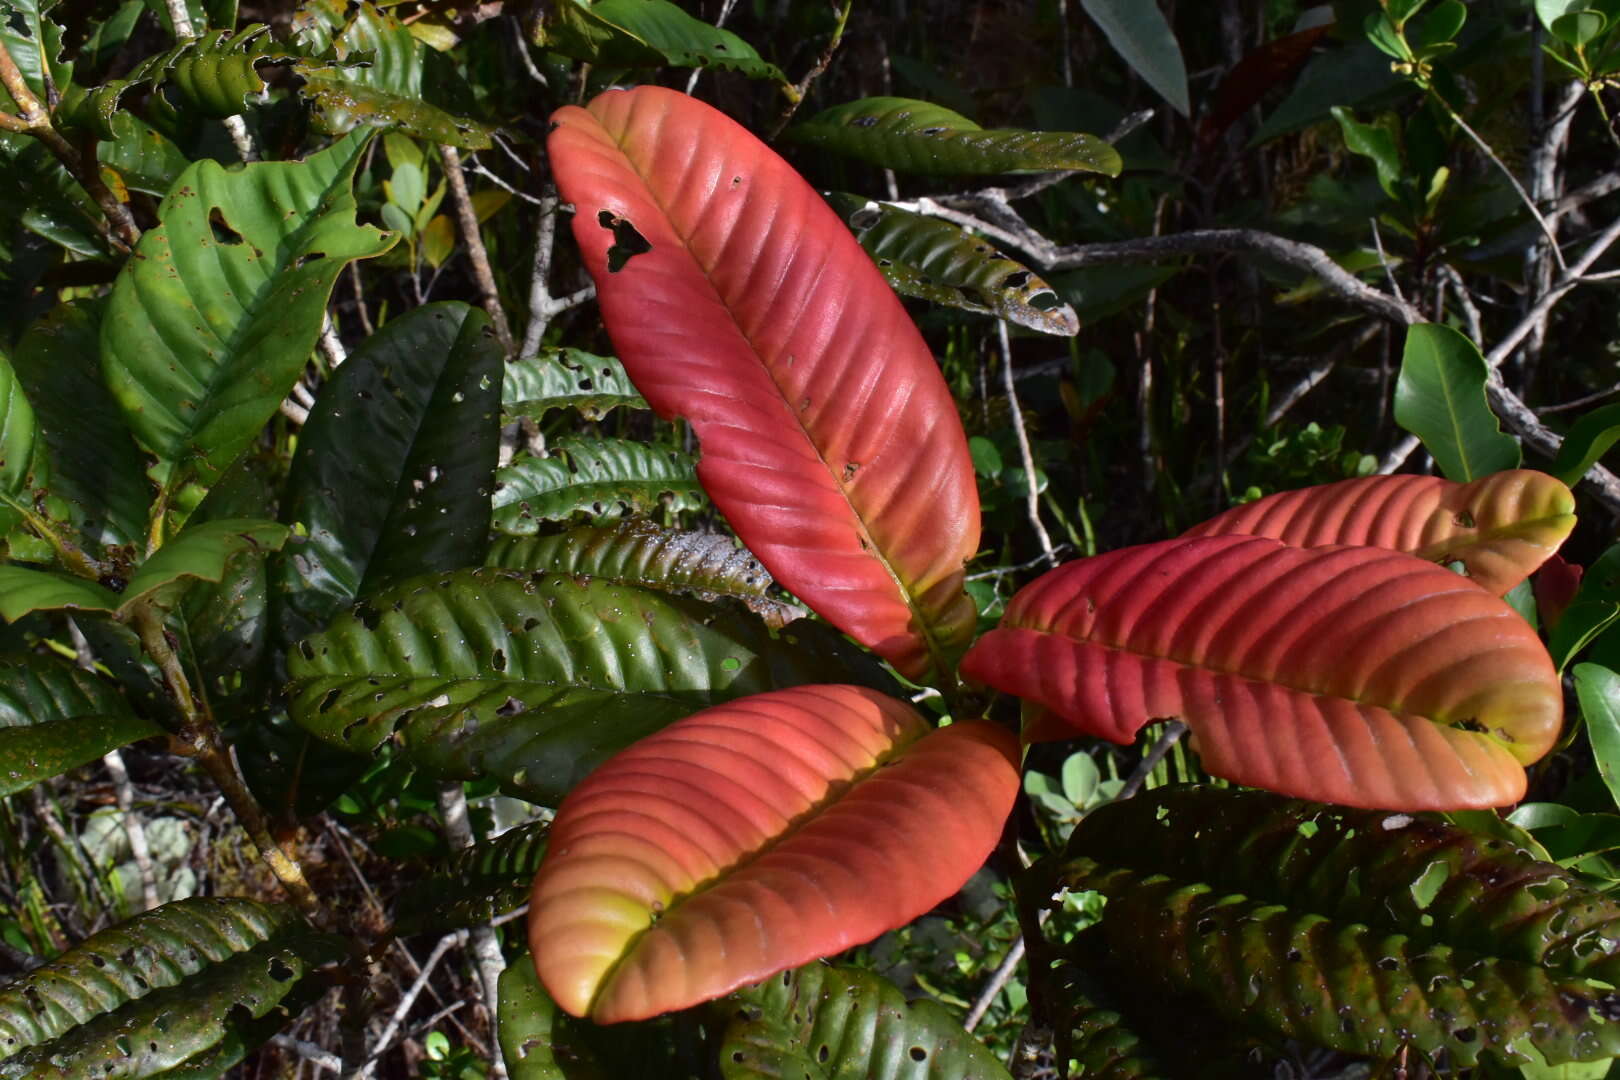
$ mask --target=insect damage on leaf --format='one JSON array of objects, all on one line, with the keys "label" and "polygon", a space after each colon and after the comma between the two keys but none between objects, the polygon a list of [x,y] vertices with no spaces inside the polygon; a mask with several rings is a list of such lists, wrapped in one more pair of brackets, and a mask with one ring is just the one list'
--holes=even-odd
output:
[{"label": "insect damage on leaf", "polygon": [[630,221],[620,217],[607,210],[601,210],[597,216],[600,226],[613,232],[614,242],[607,252],[607,265],[610,273],[619,273],[633,256],[652,251],[652,246]]}]

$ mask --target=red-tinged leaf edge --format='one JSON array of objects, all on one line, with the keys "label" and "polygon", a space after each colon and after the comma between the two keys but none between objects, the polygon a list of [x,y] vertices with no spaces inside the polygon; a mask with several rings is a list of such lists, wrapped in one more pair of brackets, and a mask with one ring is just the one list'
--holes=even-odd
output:
[{"label": "red-tinged leaf edge", "polygon": [[1541,623],[1551,634],[1578,592],[1584,573],[1584,566],[1569,562],[1559,555],[1554,554],[1536,573],[1533,586],[1538,615]]},{"label": "red-tinged leaf edge", "polygon": [[602,93],[585,108],[568,106],[554,113],[548,149],[562,197],[576,206],[573,227],[618,354],[639,391],[662,417],[686,417],[701,443],[698,478],[743,541],[782,585],[831,622],[913,677],[946,672],[971,638],[976,613],[963,588],[963,566],[977,548],[980,514],[971,460],[955,406],[932,355],[880,273],[822,198],[778,156],[723,113],[677,92],[645,86]]},{"label": "red-tinged leaf edge", "polygon": [[1091,735],[1128,743],[1149,719],[1178,716],[1188,724],[1206,771],[1239,783],[1321,801],[1391,809],[1453,809],[1505,805],[1523,797],[1524,767],[1550,750],[1562,724],[1562,691],[1550,658],[1533,629],[1506,604],[1440,566],[1397,552],[1358,547],[1292,548],[1273,539],[1233,536],[1171,540],[1080,560],[1046,574],[1013,597],[1000,626],[978,642],[963,660],[962,675],[1027,699],[1040,708],[1025,729],[1026,742]]},{"label": "red-tinged leaf edge", "polygon": [[1299,548],[1343,544],[1389,548],[1442,564],[1461,562],[1469,579],[1496,595],[1504,595],[1556,552],[1575,526],[1575,497],[1559,479],[1533,470],[1515,469],[1494,473],[1464,484],[1431,476],[1369,476],[1275,494],[1230,510],[1187,531],[1184,536],[1249,535],[1273,537]]},{"label": "red-tinged leaf edge", "polygon": [[640,1019],[687,1007],[865,941],[914,919],[953,894],[984,861],[998,838],[1019,786],[1016,739],[1006,730],[984,722],[959,722],[933,732],[911,706],[866,688],[822,684],[761,694],[696,713],[635,744],[594,771],[560,806],[531,896],[528,936],[540,980],[565,1011],[603,1023]]}]

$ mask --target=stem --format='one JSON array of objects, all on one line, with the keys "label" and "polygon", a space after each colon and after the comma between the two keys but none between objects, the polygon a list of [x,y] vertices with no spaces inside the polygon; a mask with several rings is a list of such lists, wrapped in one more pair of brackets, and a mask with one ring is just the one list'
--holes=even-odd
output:
[{"label": "stem", "polygon": [[1049,566],[1057,566],[1057,560],[1051,540],[1040,518],[1034,459],[1016,391],[1006,321],[998,320],[997,325],[1001,352],[1004,388],[1025,474],[1027,513]]},{"label": "stem", "polygon": [[157,665],[184,721],[177,741],[204,766],[295,906],[316,926],[326,928],[334,922],[303,875],[300,865],[275,842],[263,809],[239,777],[212,715],[199,707],[186,674],[163,625],[163,612],[148,602],[136,603],[129,617],[146,653]]},{"label": "stem", "polygon": [[789,101],[767,134],[767,142],[774,142],[793,117],[806,95],[811,84],[824,73],[841,42],[852,8],[853,0],[845,0],[838,14],[834,29],[827,45],[809,70],[798,83],[782,88]]},{"label": "stem", "polygon": [[457,148],[442,144],[438,149],[450,188],[459,226],[473,267],[474,277],[483,299],[483,304],[507,358],[515,355],[515,344],[499,295],[474,208],[471,202]]}]

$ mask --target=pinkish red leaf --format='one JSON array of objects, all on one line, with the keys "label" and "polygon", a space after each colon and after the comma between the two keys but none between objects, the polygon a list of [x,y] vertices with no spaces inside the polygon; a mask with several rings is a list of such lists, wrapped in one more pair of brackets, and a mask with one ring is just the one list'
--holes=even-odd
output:
[{"label": "pinkish red leaf", "polygon": [[603,93],[586,108],[566,107],[555,113],[548,147],[562,197],[575,205],[573,230],[593,277],[613,343],[637,387],[660,415],[689,419],[701,444],[699,479],[740,536],[777,579],[818,613],[913,676],[947,669],[971,636],[976,613],[963,590],[963,565],[976,549],[980,527],[972,464],[953,401],[930,352],[887,284],[832,209],[785,162],[727,116],[684,95],[655,87]]},{"label": "pinkish red leaf", "polygon": [[1188,724],[1206,769],[1214,775],[1300,797],[1382,808],[1433,809],[1504,805],[1523,796],[1523,765],[1547,753],[1559,733],[1563,696],[1553,664],[1534,632],[1509,606],[1446,569],[1404,554],[1373,548],[1293,548],[1271,539],[1235,536],[1171,540],[1074,562],[1045,575],[1015,595],[1000,626],[980,640],[963,660],[963,675],[1034,702],[1047,712],[1025,728],[1030,741],[1090,734],[1128,743],[1151,718],[1180,717]]},{"label": "pinkish red leaf", "polygon": [[863,688],[827,684],[765,693],[696,713],[633,745],[593,772],[561,805],[532,892],[529,939],[540,979],[562,1008],[606,1024],[680,1009],[862,942],[909,922],[955,892],[983,862],[995,843],[1019,786],[1016,739],[987,722],[960,722],[934,732],[907,704]]}]

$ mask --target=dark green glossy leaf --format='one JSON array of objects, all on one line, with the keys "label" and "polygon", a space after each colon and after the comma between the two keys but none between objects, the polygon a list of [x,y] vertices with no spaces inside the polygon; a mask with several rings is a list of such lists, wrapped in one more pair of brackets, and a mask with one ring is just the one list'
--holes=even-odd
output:
[{"label": "dark green glossy leaf", "polygon": [[[48,100],[47,73],[50,85],[65,85],[70,81],[73,65],[61,63],[62,28],[51,14],[58,0],[6,0],[4,15],[0,20],[0,44],[5,47],[31,91],[42,101]],[[10,94],[0,86],[0,102],[9,113],[18,111]]]},{"label": "dark green glossy leaf", "polygon": [[196,898],[168,904],[105,931],[0,990],[0,1077],[79,1079],[89,1076],[148,1077],[206,1062],[225,1064],[268,1036],[322,987],[306,977],[315,967],[347,955],[342,940],[312,932],[287,905],[267,905],[248,900]]},{"label": "dark green glossy leaf", "polygon": [[119,564],[133,559],[133,548],[117,555],[105,549],[143,542],[151,490],[142,461],[117,404],[101,378],[98,363],[99,333],[96,307],[82,302],[58,305],[24,334],[13,355],[13,365],[33,407],[44,447],[51,482],[47,510],[49,516],[65,521],[72,533]]},{"label": "dark green glossy leaf", "polygon": [[168,138],[127,111],[120,111],[113,116],[110,124],[114,137],[97,145],[100,162],[116,171],[125,184],[132,189],[160,197],[166,195],[189,163],[182,151]]},{"label": "dark green glossy leaf", "polygon": [[722,1038],[720,1057],[722,1075],[730,1080],[1003,1080],[1010,1076],[997,1058],[941,1005],[926,998],[908,1002],[896,987],[871,972],[816,963],[766,979],[719,1002],[733,1018]]},{"label": "dark green glossy leaf", "polygon": [[0,796],[22,790],[41,780],[98,759],[109,750],[162,732],[150,721],[136,716],[113,684],[59,657],[25,654],[0,657]]},{"label": "dark green glossy leaf", "polygon": [[9,200],[3,209],[8,218],[15,214],[18,223],[31,232],[76,254],[90,258],[107,258],[109,251],[97,223],[104,223],[100,210],[43,143],[32,137],[0,131],[0,175],[14,193],[15,202]]},{"label": "dark green glossy leaf", "polygon": [[1310,60],[1283,101],[1269,113],[1250,142],[1252,146],[1328,118],[1334,106],[1353,107],[1391,89],[1404,80],[1392,71],[1388,58],[1362,35],[1353,33],[1343,45],[1319,53]]},{"label": "dark green glossy leaf", "polygon": [[1483,1054],[1510,1065],[1541,1055],[1550,1063],[1595,1060],[1620,1053],[1620,999],[1611,990],[1620,966],[1620,905],[1553,864],[1536,861],[1502,841],[1472,834],[1424,816],[1327,807],[1251,792],[1167,788],[1095,811],[1075,830],[1058,877],[1070,889],[1095,889],[1108,897],[1102,924],[1115,956],[1128,958],[1139,977],[1178,992],[1198,992],[1209,1007],[1237,1022],[1352,1053],[1388,1056],[1409,1032],[1412,1047],[1470,1066]]},{"label": "dark green glossy leaf", "polygon": [[320,627],[354,597],[392,580],[479,563],[484,553],[489,523],[488,501],[498,449],[498,402],[502,355],[483,312],[458,302],[428,305],[392,320],[358,349],[323,388],[302,435],[287,487],[283,518],[298,525],[306,538],[272,563],[279,603],[280,640],[290,643]]},{"label": "dark green glossy leaf", "polygon": [[288,527],[275,522],[251,519],[227,519],[188,526],[160,548],[137,569],[122,597],[121,610],[127,610],[138,601],[171,607],[192,578],[217,583],[224,579],[232,561],[240,557],[259,555],[281,548],[289,533]]},{"label": "dark green glossy leaf", "polygon": [[1592,642],[1620,617],[1620,544],[1606,550],[1582,575],[1578,591],[1549,636],[1548,650],[1560,672]]},{"label": "dark green glossy leaf", "polygon": [[731,32],[700,21],[669,0],[599,0],[593,4],[574,1],[555,3],[540,30],[543,47],[576,59],[613,67],[701,67],[738,72],[747,76],[786,82],[781,70],[763,60],[751,45]]},{"label": "dark green glossy leaf", "polygon": [[1082,1065],[1082,1075],[1097,1080],[1157,1080],[1168,1075],[1162,1064],[1157,1061],[1151,1039],[1135,1029],[1131,1021],[1110,1001],[1109,988],[1092,971],[1105,968],[1103,964],[1089,964],[1084,968],[1074,965],[1063,965],[1059,973],[1063,981],[1055,993],[1068,1042],[1064,1055]]},{"label": "dark green glossy leaf", "polygon": [[496,777],[513,793],[550,806],[607,756],[633,741],[707,705],[774,688],[835,680],[893,687],[875,663],[823,624],[796,624],[774,634],[753,614],[685,598],[568,575],[524,574],[486,568],[421,578],[369,598],[297,648],[291,659],[293,718],[323,739],[362,753],[393,737],[395,749],[426,770],[451,778]]},{"label": "dark green glossy leaf", "polygon": [[1488,406],[1484,388],[1489,369],[1477,346],[1462,334],[1442,324],[1417,324],[1409,328],[1395,398],[1395,419],[1401,427],[1419,437],[1446,478],[1463,483],[1495,472],[1518,467],[1522,457],[1517,440],[1501,431],[1499,421]]},{"label": "dark green glossy leaf", "polygon": [[903,295],[1002,318],[1045,333],[1071,337],[1079,332],[1079,319],[1048,284],[1024,266],[995,250],[988,242],[949,222],[905,211],[891,205],[841,193],[830,193],[827,197],[895,290]]},{"label": "dark green glossy leaf", "polygon": [[1181,51],[1172,30],[1157,4],[1137,2],[1133,0],[1080,0],[1081,7],[1102,30],[1115,50],[1133,70],[1183,116],[1189,115],[1190,107],[1185,66]]},{"label": "dark green glossy leaf", "polygon": [[394,128],[431,142],[475,150],[488,149],[492,144],[490,127],[473,119],[459,116],[426,102],[348,80],[337,73],[316,68],[301,69],[305,81],[300,93],[314,104],[325,129],[334,132],[347,132],[357,127]]},{"label": "dark green glossy leaf", "polygon": [[12,623],[33,611],[63,609],[108,612],[116,610],[120,602],[119,595],[95,583],[63,574],[11,565],[0,565],[0,616]]},{"label": "dark green glossy leaf", "polygon": [[214,481],[259,432],[299,374],[318,335],[326,302],[336,277],[351,260],[380,254],[392,244],[392,236],[355,224],[352,179],[366,140],[352,137],[301,162],[259,163],[228,172],[210,160],[190,166],[159,210],[160,224],[143,235],[136,253],[116,281],[100,330],[104,373],[136,436],[161,458],[178,464],[171,488],[193,470],[205,483]]},{"label": "dark green glossy leaf", "polygon": [[552,410],[574,408],[587,420],[598,421],[618,406],[647,410],[648,405],[631,383],[618,358],[594,355],[578,349],[560,348],[508,364],[505,373],[502,396],[503,413],[512,418],[527,416],[539,420]]},{"label": "dark green glossy leaf", "polygon": [[523,457],[497,472],[494,500],[494,527],[513,536],[535,534],[541,521],[565,521],[577,514],[589,515],[596,523],[613,521],[627,514],[647,514],[666,506],[672,510],[698,509],[708,502],[697,480],[694,460],[676,449],[617,439],[565,438],[553,444],[547,457]]},{"label": "dark green glossy leaf", "polygon": [[800,609],[770,597],[771,576],[753,556],[726,535],[666,529],[642,518],[615,526],[577,528],[562,534],[523,537],[501,536],[492,543],[486,564],[511,569],[587,575],[612,582],[690,595],[705,601],[729,596],[742,602],[773,627],[780,627],[804,614]]},{"label": "dark green glossy leaf", "polygon": [[1354,153],[1370,159],[1375,166],[1380,186],[1389,198],[1398,200],[1401,195],[1401,184],[1403,177],[1403,163],[1393,132],[1387,127],[1375,124],[1361,124],[1350,110],[1336,106],[1330,111],[1340,128],[1347,148]]},{"label": "dark green glossy leaf", "polygon": [[1590,663],[1577,664],[1573,672],[1576,691],[1599,773],[1612,798],[1620,807],[1620,675],[1605,667]]},{"label": "dark green glossy leaf", "polygon": [[46,487],[48,477],[40,452],[38,427],[33,409],[8,357],[0,350],[0,533],[8,532],[22,523],[27,515],[33,515],[34,489]]},{"label": "dark green glossy leaf", "polygon": [[562,1012],[540,983],[531,954],[525,951],[511,962],[499,979],[498,1039],[511,1080],[604,1080],[612,1074],[603,1069],[578,1032],[586,1025]]},{"label": "dark green glossy leaf", "polygon": [[1571,487],[1620,439],[1620,402],[1600,407],[1585,414],[1578,420],[1565,437],[1550,472]]},{"label": "dark green glossy leaf", "polygon": [[1113,147],[1095,136],[1079,133],[984,129],[962,115],[929,102],[893,97],[872,97],[835,106],[787,130],[786,135],[791,141],[852,156],[873,164],[902,171],[938,174],[995,174],[1012,172],[1082,170],[1118,176],[1122,162]]},{"label": "dark green glossy leaf", "polygon": [[550,825],[548,820],[521,825],[495,838],[453,854],[444,870],[424,880],[408,884],[400,895],[394,921],[394,933],[404,936],[430,931],[441,932],[477,925],[514,910],[526,902],[535,872],[544,853]]}]

